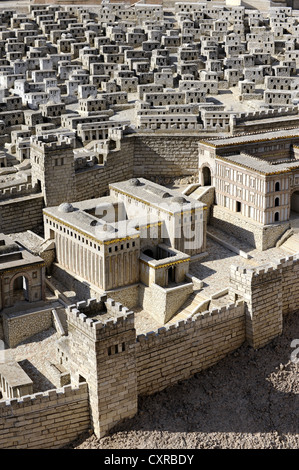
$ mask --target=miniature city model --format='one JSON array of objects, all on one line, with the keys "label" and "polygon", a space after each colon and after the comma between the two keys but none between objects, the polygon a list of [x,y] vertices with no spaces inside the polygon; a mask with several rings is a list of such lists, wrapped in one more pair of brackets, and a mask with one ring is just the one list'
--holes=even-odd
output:
[{"label": "miniature city model", "polygon": [[263,11],[227,2],[174,3],[169,7],[147,4],[112,3],[106,2],[88,6],[32,3],[11,8],[0,2],[0,448],[63,448],[89,429],[100,439],[123,420],[134,417],[138,410],[138,397],[153,394],[210,367],[245,343],[258,350],[282,333],[284,315],[299,310],[299,72],[299,10],[273,4]]}]

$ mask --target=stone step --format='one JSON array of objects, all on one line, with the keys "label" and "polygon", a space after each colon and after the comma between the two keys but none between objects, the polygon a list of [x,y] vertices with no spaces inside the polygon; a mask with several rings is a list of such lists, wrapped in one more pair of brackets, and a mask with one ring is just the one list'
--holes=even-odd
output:
[{"label": "stone step", "polygon": [[299,252],[299,234],[295,234],[290,237],[290,238],[286,240],[286,242],[281,245],[280,248],[284,251],[288,253],[294,254]]},{"label": "stone step", "polygon": [[207,300],[208,300],[208,298],[200,293],[194,293],[190,295],[190,296],[185,302],[182,306],[178,312],[172,319],[170,323],[174,323],[182,320],[186,320],[191,315],[195,308],[203,302]]}]

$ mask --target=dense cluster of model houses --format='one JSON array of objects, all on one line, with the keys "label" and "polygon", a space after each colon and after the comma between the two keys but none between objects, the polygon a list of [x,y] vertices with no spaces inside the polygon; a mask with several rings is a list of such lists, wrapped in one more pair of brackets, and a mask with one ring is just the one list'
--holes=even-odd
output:
[{"label": "dense cluster of model houses", "polygon": [[[23,132],[18,137],[15,149],[18,160],[28,157],[31,134],[39,132],[46,132],[59,127],[61,132],[78,132],[80,138],[87,144],[94,128],[106,139],[111,128],[117,126],[110,116],[117,111],[134,107],[134,125],[143,130],[164,130],[179,129],[217,131],[231,131],[236,113],[226,108],[218,95],[219,91],[236,87],[239,100],[259,100],[258,106],[264,109],[289,107],[297,104],[297,87],[296,66],[299,54],[297,49],[298,19],[291,8],[272,8],[266,18],[261,12],[240,7],[223,7],[207,4],[177,3],[173,14],[167,14],[161,6],[135,4],[109,3],[97,8],[96,13],[84,7],[49,5],[30,5],[28,14],[21,14],[9,9],[1,12],[0,43],[0,125],[2,131],[17,127]],[[119,123],[118,127],[122,129],[130,123]],[[136,95],[132,105],[132,93]],[[73,104],[73,112],[67,107]],[[62,120],[67,112],[69,118]]]}]

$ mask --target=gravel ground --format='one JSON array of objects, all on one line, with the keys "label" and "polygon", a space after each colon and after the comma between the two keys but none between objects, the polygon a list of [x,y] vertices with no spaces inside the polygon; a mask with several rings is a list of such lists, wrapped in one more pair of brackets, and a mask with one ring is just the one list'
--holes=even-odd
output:
[{"label": "gravel ground", "polygon": [[71,447],[77,449],[251,449],[299,449],[299,390],[298,371],[299,365],[290,360],[291,353],[296,350],[290,346],[292,341],[299,338],[299,312],[285,317],[283,335],[277,338],[264,348],[256,351],[244,344],[238,351],[231,354],[212,368],[206,370],[187,380],[156,394],[140,399],[138,415],[116,427],[113,434],[99,440],[93,436],[83,436],[80,441],[75,442]]}]

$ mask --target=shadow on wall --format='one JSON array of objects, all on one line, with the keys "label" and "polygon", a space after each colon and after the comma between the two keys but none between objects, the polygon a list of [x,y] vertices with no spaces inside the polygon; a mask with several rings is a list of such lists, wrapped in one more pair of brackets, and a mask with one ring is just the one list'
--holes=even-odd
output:
[{"label": "shadow on wall", "polygon": [[213,212],[212,212],[210,220],[210,224],[223,231],[229,234],[230,234],[234,233],[236,237],[237,236],[236,232],[236,228],[238,232],[238,238],[242,237],[242,240],[247,242],[250,245],[249,250],[250,251],[255,248],[256,248],[256,243],[254,233],[239,226],[237,227],[232,223],[217,218],[213,216]]},{"label": "shadow on wall", "polygon": [[[290,361],[290,356],[293,350],[290,346],[294,338],[299,338],[299,311],[295,314],[286,316],[284,320],[284,333],[262,349],[256,351],[245,344],[235,352],[231,354],[211,368],[197,374],[192,378],[177,384],[151,396],[139,398],[139,412],[133,419],[125,421],[113,429],[113,433],[125,431],[127,439],[129,431],[164,431],[168,433],[213,433],[217,432],[238,433],[267,433],[276,431],[280,434],[298,434],[298,383],[296,377],[298,365]],[[288,437],[283,435],[282,441]],[[118,440],[123,435],[118,434]]]},{"label": "shadow on wall", "polygon": [[196,173],[198,164],[198,140],[185,139],[181,137],[171,136],[169,138],[161,137],[155,134],[155,138],[152,134],[144,137],[140,136],[135,138],[134,147],[134,177],[143,177],[146,173],[146,178],[159,175],[161,176],[178,177],[185,173],[191,175]]},{"label": "shadow on wall", "polygon": [[33,382],[33,393],[42,392],[49,390],[55,389],[56,387],[51,381],[32,364],[29,360],[25,359],[26,360],[19,361],[19,364],[30,378]]}]

